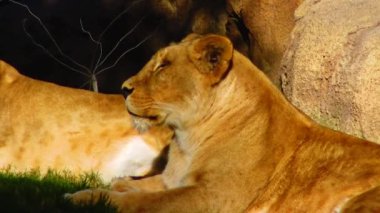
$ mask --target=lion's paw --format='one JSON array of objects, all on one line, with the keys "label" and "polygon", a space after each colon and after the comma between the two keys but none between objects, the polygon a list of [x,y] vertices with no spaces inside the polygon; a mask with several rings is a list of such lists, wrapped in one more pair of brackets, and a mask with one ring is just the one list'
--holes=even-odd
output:
[{"label": "lion's paw", "polygon": [[119,178],[113,179],[111,183],[110,188],[112,191],[125,192],[135,192],[140,190],[132,184],[132,179],[128,177],[123,177],[125,178]]},{"label": "lion's paw", "polygon": [[98,202],[100,200],[109,200],[109,192],[108,190],[100,189],[86,189],[88,190],[84,190],[76,192],[72,194],[70,193],[66,193],[64,196],[64,198],[69,200],[75,204],[94,204]]}]

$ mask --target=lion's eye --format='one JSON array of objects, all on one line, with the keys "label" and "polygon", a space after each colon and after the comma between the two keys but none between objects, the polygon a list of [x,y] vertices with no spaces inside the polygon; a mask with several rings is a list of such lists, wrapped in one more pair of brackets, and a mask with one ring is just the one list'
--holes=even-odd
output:
[{"label": "lion's eye", "polygon": [[166,67],[170,64],[170,62],[166,60],[162,61],[156,65],[155,69],[154,70],[154,71],[158,71],[161,70]]}]

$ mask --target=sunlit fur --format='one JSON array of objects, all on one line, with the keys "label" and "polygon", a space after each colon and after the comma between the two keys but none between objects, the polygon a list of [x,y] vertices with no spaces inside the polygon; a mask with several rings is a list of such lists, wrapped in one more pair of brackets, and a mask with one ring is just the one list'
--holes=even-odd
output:
[{"label": "sunlit fur", "polygon": [[148,118],[169,126],[175,130],[175,141],[171,143],[168,163],[162,175],[137,181],[117,182],[116,192],[98,189],[78,192],[67,196],[75,202],[85,201],[106,193],[114,205],[118,206],[121,212],[313,212],[338,212],[352,198],[380,185],[380,146],[376,144],[319,126],[290,104],[262,72],[255,67],[249,60],[236,51],[232,50],[231,42],[224,37],[213,35],[201,36],[191,35],[181,42],[159,51],[138,74],[124,83],[123,87],[132,91],[126,101],[128,110],[137,116]]},{"label": "sunlit fur", "polygon": [[[137,176],[145,175],[146,169],[128,168],[126,162],[141,165],[142,168],[150,167],[153,159],[141,158],[145,153],[140,150],[135,150],[136,142],[132,147],[128,145],[130,141],[145,143],[152,148],[147,148],[150,157],[154,151],[157,156],[170,139],[171,135],[169,130],[162,132],[158,130],[152,130],[140,135],[133,127],[130,116],[126,110],[123,97],[119,95],[108,95],[64,87],[49,83],[31,79],[20,74],[12,67],[0,60],[0,168],[11,166],[14,171],[22,171],[30,169],[40,169],[43,173],[48,169],[67,170],[75,174],[92,171],[97,172],[107,181],[116,176],[132,175]],[[140,155],[141,162],[138,162],[136,155]],[[127,152],[132,156],[126,156],[122,151]],[[124,158],[118,158],[121,154]],[[136,151],[135,155],[130,154]]]}]

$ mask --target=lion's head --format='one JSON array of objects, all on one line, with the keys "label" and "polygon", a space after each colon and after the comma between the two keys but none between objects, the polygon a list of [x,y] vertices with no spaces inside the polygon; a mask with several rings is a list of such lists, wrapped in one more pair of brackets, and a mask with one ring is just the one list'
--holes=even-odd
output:
[{"label": "lion's head", "polygon": [[185,117],[192,116],[201,106],[207,106],[210,104],[204,102],[210,100],[203,97],[209,97],[212,92],[212,88],[220,82],[226,74],[229,69],[233,53],[233,48],[231,43],[227,38],[215,35],[204,36],[190,35],[184,39],[181,43],[169,46],[157,52],[142,70],[135,76],[124,82],[123,89],[127,94],[126,104],[129,112],[135,116],[148,118],[156,123],[164,123],[175,126],[180,125],[177,120],[189,120]]}]

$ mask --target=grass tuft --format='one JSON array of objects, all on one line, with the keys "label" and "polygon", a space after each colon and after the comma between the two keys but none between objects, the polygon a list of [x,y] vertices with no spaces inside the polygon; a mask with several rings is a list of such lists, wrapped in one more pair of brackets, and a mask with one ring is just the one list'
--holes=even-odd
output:
[{"label": "grass tuft", "polygon": [[25,172],[16,172],[9,168],[8,168],[0,171],[0,204],[2,213],[12,213],[16,212],[21,213],[47,212],[45,213],[84,212],[116,212],[116,209],[111,206],[103,199],[95,205],[82,205],[76,206],[62,197],[66,193],[72,193],[83,189],[107,187],[96,173],[87,173],[82,175],[76,176],[66,171],[57,171],[49,170],[46,174],[42,174],[37,170],[33,170]]}]

